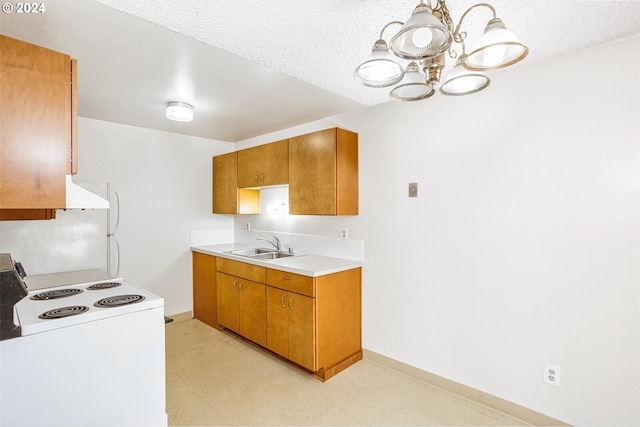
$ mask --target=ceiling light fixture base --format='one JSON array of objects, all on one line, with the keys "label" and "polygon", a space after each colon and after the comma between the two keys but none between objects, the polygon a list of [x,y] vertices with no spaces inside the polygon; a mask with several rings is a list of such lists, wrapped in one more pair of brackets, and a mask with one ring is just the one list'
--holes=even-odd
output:
[{"label": "ceiling light fixture base", "polygon": [[193,105],[183,102],[176,101],[172,101],[167,103],[166,112],[166,118],[173,121],[184,122],[189,122],[193,120]]}]

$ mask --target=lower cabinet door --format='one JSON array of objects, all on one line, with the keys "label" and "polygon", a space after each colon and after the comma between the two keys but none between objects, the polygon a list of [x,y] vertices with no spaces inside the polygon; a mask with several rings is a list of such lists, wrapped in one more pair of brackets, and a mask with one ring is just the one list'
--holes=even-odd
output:
[{"label": "lower cabinet door", "polygon": [[239,324],[238,289],[238,279],[233,276],[217,272],[216,277],[217,308],[218,322],[219,324],[235,332],[240,333]]},{"label": "lower cabinet door", "polygon": [[217,312],[216,266],[216,257],[196,252],[192,252],[193,278],[193,313],[194,317],[214,328],[219,328]]},{"label": "lower cabinet door", "polygon": [[314,326],[316,322],[314,298],[309,297],[293,293],[287,293],[287,306],[289,313],[288,319],[289,331],[289,360],[313,371],[317,370]]},{"label": "lower cabinet door", "polygon": [[288,301],[288,293],[277,288],[267,287],[267,348],[272,351],[284,357],[288,358],[289,354],[289,342],[288,319],[289,314]]},{"label": "lower cabinet door", "polygon": [[239,334],[266,348],[266,286],[262,284],[242,279],[238,279],[239,305]]}]

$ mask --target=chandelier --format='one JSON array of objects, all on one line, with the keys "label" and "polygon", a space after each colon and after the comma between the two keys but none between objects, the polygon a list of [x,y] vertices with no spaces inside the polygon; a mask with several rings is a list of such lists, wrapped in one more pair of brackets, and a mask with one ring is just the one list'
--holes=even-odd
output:
[{"label": "chandelier", "polygon": [[[439,84],[445,64],[445,54],[456,61],[454,67],[446,76],[438,89],[441,94],[453,96],[467,95],[485,89],[491,81],[483,72],[504,68],[514,64],[526,57],[528,50],[497,16],[494,7],[486,3],[480,3],[472,6],[466,10],[455,27],[444,0],[436,0],[436,7],[420,2],[406,22],[394,21],[387,23],[382,29],[369,57],[357,67],[354,73],[356,79],[365,86],[377,88],[396,86],[390,91],[390,96],[394,99],[402,101],[416,101],[431,97],[435,92],[435,86]],[[488,21],[483,35],[478,38],[467,54],[465,43],[467,33],[461,30],[461,26],[468,13],[472,10],[481,7],[490,9],[494,17]],[[382,35],[387,28],[394,25],[401,26],[397,33],[392,37],[388,46]],[[453,43],[460,44],[461,55],[451,47]],[[410,62],[403,68],[402,60]]]}]

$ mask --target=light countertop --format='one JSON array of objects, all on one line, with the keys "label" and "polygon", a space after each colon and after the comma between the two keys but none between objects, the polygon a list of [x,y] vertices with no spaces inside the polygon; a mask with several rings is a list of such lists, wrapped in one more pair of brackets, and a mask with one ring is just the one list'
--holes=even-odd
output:
[{"label": "light countertop", "polygon": [[324,256],[312,254],[299,254],[295,256],[269,260],[263,260],[225,253],[227,251],[250,248],[251,246],[233,243],[227,244],[200,246],[191,247],[192,251],[246,263],[264,267],[312,277],[316,277],[352,269],[362,267],[363,263],[359,261]]}]

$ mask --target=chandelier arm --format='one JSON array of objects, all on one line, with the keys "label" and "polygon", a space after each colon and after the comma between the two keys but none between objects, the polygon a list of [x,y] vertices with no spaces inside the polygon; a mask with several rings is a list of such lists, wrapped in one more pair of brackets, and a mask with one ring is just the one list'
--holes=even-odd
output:
[{"label": "chandelier arm", "polygon": [[402,25],[405,23],[401,21],[391,21],[384,26],[380,32],[379,40],[383,40],[383,34],[386,29],[391,25],[396,24]]},{"label": "chandelier arm", "polygon": [[457,43],[461,45],[462,49],[462,55],[465,55],[466,52],[464,40],[466,39],[467,34],[464,30],[463,32],[459,32],[453,33],[453,40]]},{"label": "chandelier arm", "polygon": [[493,6],[487,3],[479,3],[470,7],[464,12],[459,21],[453,32],[453,38],[462,37],[462,41],[466,36],[466,32],[460,32],[460,28],[464,19],[470,11],[476,8],[481,7],[487,7],[492,11],[493,15],[493,19],[497,18],[496,10]]}]

